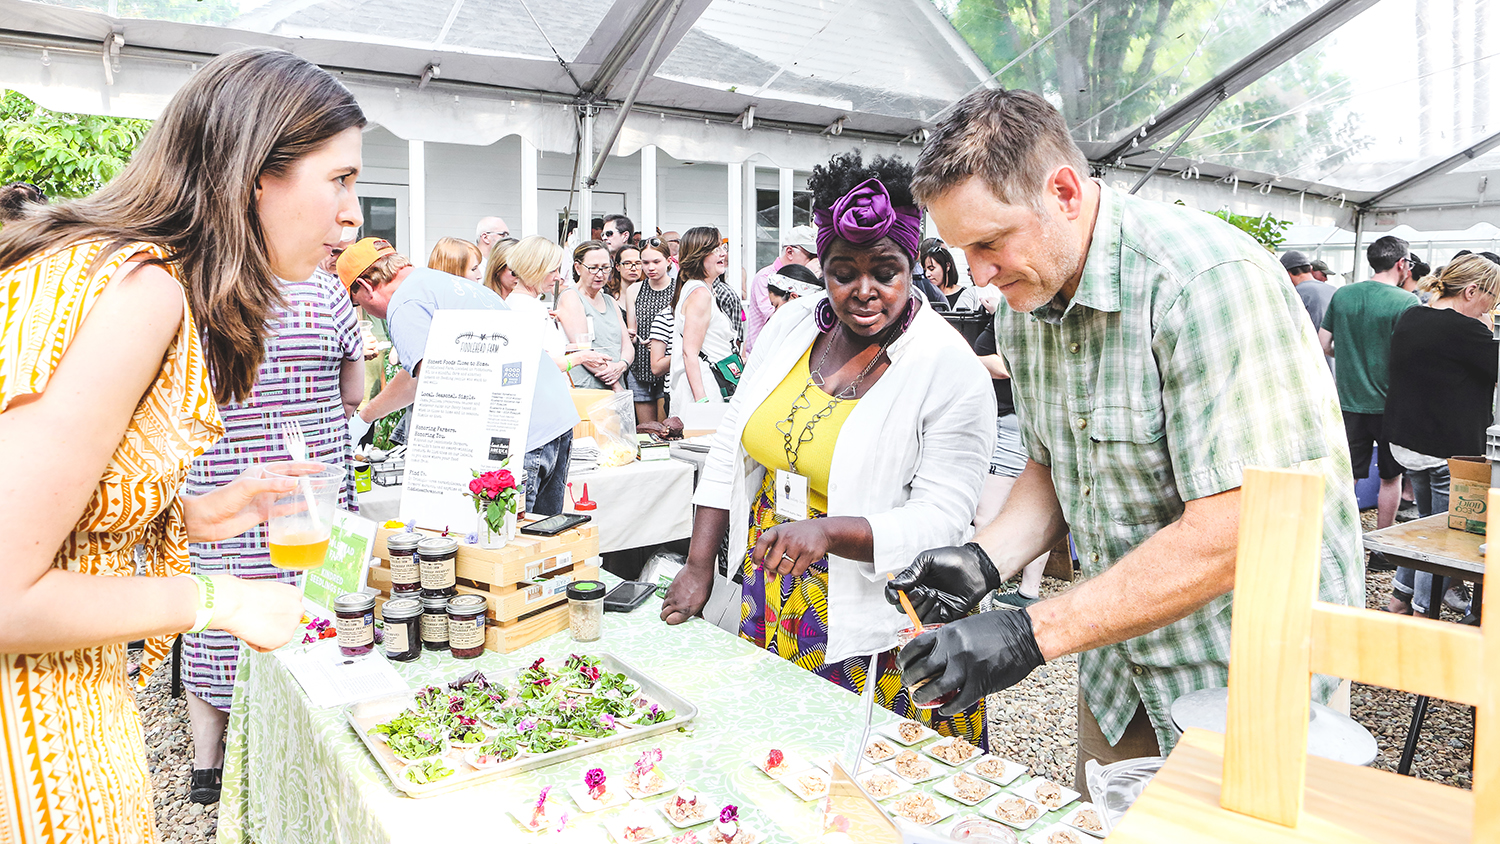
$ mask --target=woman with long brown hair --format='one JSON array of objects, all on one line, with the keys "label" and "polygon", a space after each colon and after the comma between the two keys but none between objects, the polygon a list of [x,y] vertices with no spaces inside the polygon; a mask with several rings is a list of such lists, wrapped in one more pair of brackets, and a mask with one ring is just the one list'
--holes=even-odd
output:
[{"label": "woman with long brown hair", "polygon": [[712,373],[711,365],[738,353],[736,327],[722,303],[738,297],[723,280],[729,252],[717,228],[697,227],[687,231],[681,238],[681,262],[678,284],[672,299],[674,325],[668,393],[672,406],[679,409],[690,403],[723,403],[725,399]]},{"label": "woman with long brown hair", "polygon": [[[281,300],[279,279],[307,279],[340,239],[342,227],[362,223],[353,186],[360,169],[362,113],[349,92],[326,72],[282,50],[248,49],[223,55],[201,68],[172,100],[125,170],[94,196],[37,210],[0,233],[0,323],[0,528],[11,541],[0,575],[0,705],[7,727],[6,772],[0,775],[0,841],[156,841],[155,817],[138,711],[125,673],[125,642],[147,638],[143,678],[160,662],[171,635],[210,628],[228,631],[260,651],[279,647],[294,635],[302,613],[298,591],[284,584],[188,575],[188,542],[230,538],[263,521],[276,494],[292,489],[292,482],[246,476],[203,496],[179,495],[190,461],[223,431],[216,403],[248,398],[264,353],[269,317]],[[135,577],[135,546],[147,549],[149,577]]]},{"label": "woman with long brown hair", "polygon": [[637,254],[642,263],[643,281],[626,289],[622,303],[626,316],[628,330],[635,345],[636,353],[630,371],[637,422],[660,421],[661,415],[658,402],[666,396],[664,379],[653,371],[651,349],[653,324],[662,313],[671,318],[670,304],[675,288],[675,281],[669,276],[670,262],[667,245],[660,238],[645,238]]}]

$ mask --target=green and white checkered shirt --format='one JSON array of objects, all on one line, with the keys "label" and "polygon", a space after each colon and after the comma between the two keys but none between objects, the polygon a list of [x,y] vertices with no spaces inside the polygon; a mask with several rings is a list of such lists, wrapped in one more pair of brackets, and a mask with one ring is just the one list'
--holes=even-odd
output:
[{"label": "green and white checkered shirt", "polygon": [[[1305,310],[1283,270],[1268,251],[1229,224],[1199,211],[1128,196],[1105,187],[1080,286],[1066,309],[1053,302],[1027,315],[1002,308],[997,312],[997,337],[1010,371],[1025,444],[1032,459],[1048,466],[1086,577],[1098,575],[1183,514],[1184,502],[1240,487],[1245,467],[1296,467],[1320,471],[1326,479],[1320,598],[1335,603],[1363,606],[1364,572],[1350,461],[1335,387]],[[1135,638],[1080,654],[1079,675],[1085,699],[1110,743],[1117,742],[1142,701],[1166,753],[1173,745],[1169,708],[1174,699],[1193,690],[1226,686],[1232,598],[1226,594],[1174,624]],[[1326,700],[1338,680],[1317,676],[1312,687],[1317,700]]]}]

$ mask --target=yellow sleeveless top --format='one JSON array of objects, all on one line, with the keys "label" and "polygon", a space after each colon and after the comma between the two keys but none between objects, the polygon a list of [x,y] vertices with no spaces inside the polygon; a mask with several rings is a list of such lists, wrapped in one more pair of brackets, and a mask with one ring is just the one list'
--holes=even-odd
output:
[{"label": "yellow sleeveless top", "polygon": [[[124,643],[55,653],[0,655],[0,726],[8,759],[0,778],[0,842],[155,842],[155,816],[138,710],[126,674]],[[185,306],[184,320],[157,376],[134,413],[87,506],[55,558],[54,566],[91,575],[130,576],[136,574],[135,546],[144,546],[144,572],[163,577],[189,572],[187,541],[178,494],[191,461],[222,435],[222,428],[195,324]],[[0,414],[18,396],[41,392],[114,272],[131,257],[143,253],[165,260],[163,249],[148,243],[117,244],[95,240],[40,253],[0,275]],[[168,652],[167,639],[148,640],[141,670],[142,684]],[[120,343],[130,342],[130,326],[118,326]]]},{"label": "yellow sleeveless top", "polygon": [[811,345],[784,379],[749,417],[742,436],[742,442],[748,455],[771,472],[790,469],[785,436],[776,426],[788,427],[784,424],[804,388],[808,386],[806,400],[796,409],[789,429],[792,435],[792,447],[796,449],[798,473],[808,478],[809,507],[827,514],[827,488],[832,459],[839,432],[858,400],[841,401],[828,416],[818,421],[813,428],[813,437],[798,448],[797,444],[809,421],[827,407],[832,397],[817,386],[808,387]]}]

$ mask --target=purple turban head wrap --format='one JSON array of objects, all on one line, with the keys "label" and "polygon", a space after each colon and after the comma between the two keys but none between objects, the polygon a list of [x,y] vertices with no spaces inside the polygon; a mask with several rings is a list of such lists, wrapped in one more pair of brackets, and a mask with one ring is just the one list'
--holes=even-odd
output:
[{"label": "purple turban head wrap", "polygon": [[817,244],[819,256],[825,256],[835,236],[857,246],[866,246],[884,237],[890,237],[915,263],[921,236],[921,213],[916,206],[894,206],[886,188],[877,178],[870,178],[857,186],[828,209],[814,208],[813,218],[818,227]]}]

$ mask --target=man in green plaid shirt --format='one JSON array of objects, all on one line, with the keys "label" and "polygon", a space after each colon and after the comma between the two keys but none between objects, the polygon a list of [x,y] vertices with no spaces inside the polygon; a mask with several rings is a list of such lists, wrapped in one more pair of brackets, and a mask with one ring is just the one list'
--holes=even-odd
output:
[{"label": "man in green plaid shirt", "polygon": [[[1056,109],[1030,92],[987,90],[968,96],[936,132],[919,160],[913,187],[948,243],[964,249],[975,279],[993,282],[1008,301],[995,318],[1030,459],[1000,514],[966,546],[928,550],[894,580],[889,596],[904,588],[925,620],[953,622],[903,649],[899,657],[907,683],[933,678],[916,696],[927,701],[957,691],[942,713],[1017,683],[1044,660],[1079,652],[1079,782],[1084,763],[1169,752],[1174,740],[1169,711],[1173,700],[1192,691],[1226,686],[1241,482],[1245,467],[1298,467],[1323,474],[1325,493],[1320,598],[1337,604],[1363,605],[1364,571],[1348,451],[1335,387],[1303,307],[1273,255],[1234,227],[1198,211],[1133,197],[1096,183]],[[982,597],[1070,532],[1085,578],[1073,589],[1020,611],[966,615]],[[1338,680],[1317,676],[1312,694],[1325,702]]]}]

